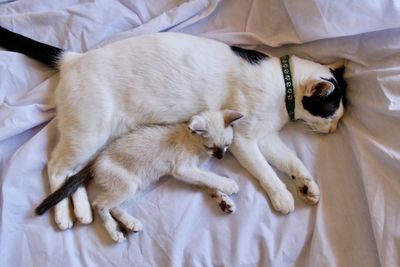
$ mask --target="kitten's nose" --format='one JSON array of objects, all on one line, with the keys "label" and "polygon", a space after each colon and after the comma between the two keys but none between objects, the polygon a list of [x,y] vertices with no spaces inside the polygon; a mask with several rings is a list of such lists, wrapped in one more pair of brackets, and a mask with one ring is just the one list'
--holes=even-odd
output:
[{"label": "kitten's nose", "polygon": [[336,131],[337,127],[337,122],[335,123],[333,123],[330,128],[329,131],[329,133],[334,133]]},{"label": "kitten's nose", "polygon": [[220,148],[215,148],[213,154],[213,156],[219,159],[222,159],[224,155],[224,150]]}]

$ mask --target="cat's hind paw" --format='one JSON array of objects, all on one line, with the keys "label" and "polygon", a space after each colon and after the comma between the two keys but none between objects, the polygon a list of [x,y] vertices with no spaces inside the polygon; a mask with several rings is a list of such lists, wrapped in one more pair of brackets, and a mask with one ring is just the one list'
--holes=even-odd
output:
[{"label": "cat's hind paw", "polygon": [[73,227],[74,221],[71,215],[69,205],[68,199],[64,199],[59,203],[55,206],[54,213],[55,222],[60,230],[65,230],[69,229]]},{"label": "cat's hind paw", "polygon": [[79,222],[83,224],[89,224],[93,221],[93,217],[92,212],[90,205],[84,202],[85,203],[80,203],[80,205],[76,205],[75,202],[74,211],[75,215]]},{"label": "cat's hind paw", "polygon": [[280,212],[283,214],[287,214],[293,211],[294,211],[295,204],[294,199],[291,193],[285,188],[283,189],[279,189],[274,191],[270,194],[269,195],[272,205],[276,211]]}]

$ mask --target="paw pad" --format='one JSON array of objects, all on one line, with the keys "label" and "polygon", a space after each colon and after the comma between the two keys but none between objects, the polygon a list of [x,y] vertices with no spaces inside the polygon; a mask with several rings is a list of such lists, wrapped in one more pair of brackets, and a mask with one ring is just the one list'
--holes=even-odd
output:
[{"label": "paw pad", "polygon": [[232,213],[232,206],[229,204],[225,202],[227,201],[221,201],[219,204],[220,207],[222,211],[228,213]]}]

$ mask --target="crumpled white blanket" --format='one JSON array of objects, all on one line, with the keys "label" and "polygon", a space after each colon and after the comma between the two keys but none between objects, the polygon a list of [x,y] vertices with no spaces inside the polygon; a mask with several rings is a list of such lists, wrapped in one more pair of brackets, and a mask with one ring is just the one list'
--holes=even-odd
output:
[{"label": "crumpled white blanket", "polygon": [[[400,2],[388,0],[374,1],[282,0],[190,0],[141,1],[115,0],[21,0],[0,5],[0,25],[40,41],[66,49],[80,52],[131,36],[160,31],[176,31],[208,37],[232,44],[244,45],[278,56],[288,53],[326,63],[342,58],[350,60],[345,76],[348,82],[348,108],[336,133],[329,135],[316,134],[300,123],[290,123],[280,132],[286,142],[300,157],[315,177],[321,189],[321,202],[315,207],[307,206],[296,197],[296,211],[286,216],[275,213],[257,182],[230,155],[222,161],[213,161],[208,167],[214,171],[232,177],[240,184],[240,192],[233,198],[237,204],[237,213],[225,215],[201,189],[166,178],[144,192],[138,200],[126,203],[125,208],[146,224],[143,232],[129,236],[127,242],[113,245],[98,220],[88,226],[77,225],[71,230],[61,232],[56,229],[51,213],[37,218],[32,210],[49,192],[46,170],[47,161],[56,141],[55,110],[52,96],[58,80],[57,72],[22,55],[0,50],[0,266],[400,266]],[[288,178],[280,174],[291,191],[296,192]],[[91,184],[89,188],[91,199],[97,190]]]}]

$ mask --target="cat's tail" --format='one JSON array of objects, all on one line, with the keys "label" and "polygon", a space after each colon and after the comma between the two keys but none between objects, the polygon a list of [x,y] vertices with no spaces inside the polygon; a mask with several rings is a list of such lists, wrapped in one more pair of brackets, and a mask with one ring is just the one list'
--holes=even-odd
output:
[{"label": "cat's tail", "polygon": [[86,183],[91,177],[90,171],[90,167],[88,166],[76,174],[68,178],[60,188],[51,194],[44,200],[42,202],[35,210],[36,215],[41,215],[54,206],[62,200],[66,198],[76,191],[79,187]]},{"label": "cat's tail", "polygon": [[19,34],[15,33],[4,28],[0,26],[0,45],[10,51],[21,53],[26,55],[45,64],[50,67],[58,69],[58,63],[64,54],[65,50],[33,40],[29,38]]}]

